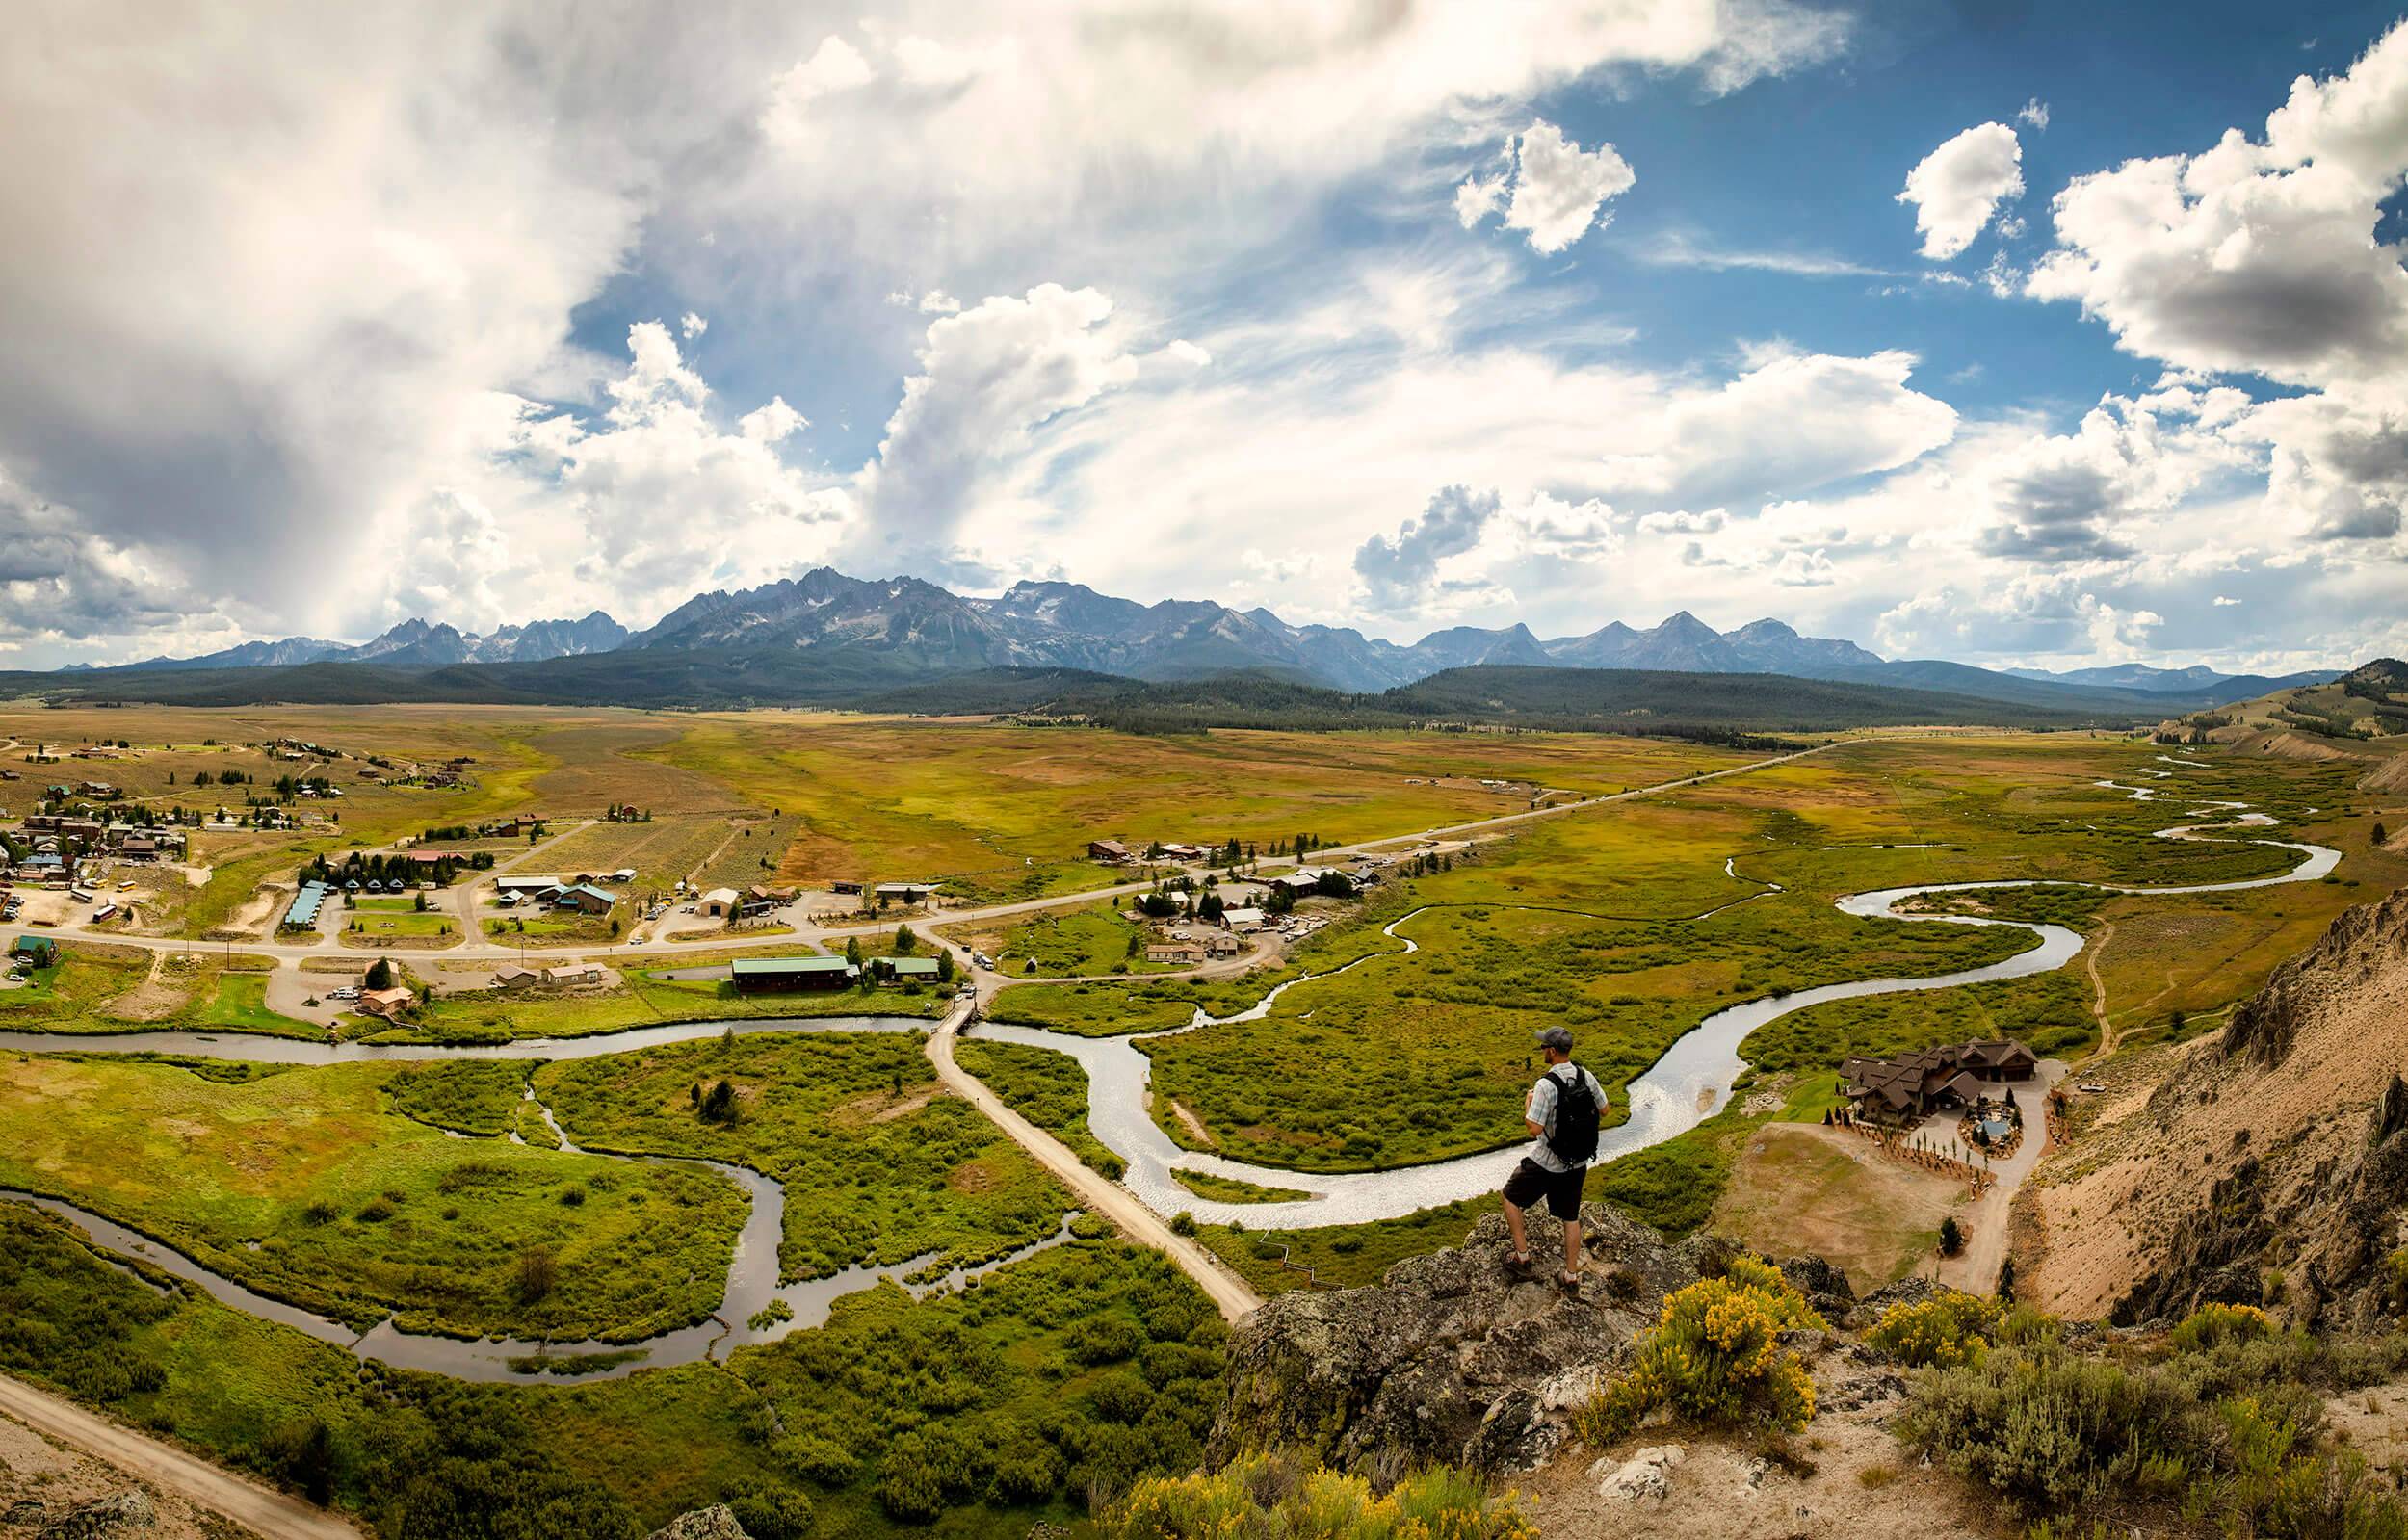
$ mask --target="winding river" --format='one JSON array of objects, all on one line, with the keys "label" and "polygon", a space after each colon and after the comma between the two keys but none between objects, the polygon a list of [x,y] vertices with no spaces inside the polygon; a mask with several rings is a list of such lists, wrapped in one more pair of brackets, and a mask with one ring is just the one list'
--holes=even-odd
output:
[{"label": "winding river", "polygon": [[[934,1252],[887,1266],[853,1266],[825,1277],[780,1285],[777,1267],[785,1204],[784,1184],[746,1167],[695,1158],[631,1156],[578,1150],[530,1086],[525,1094],[562,1150],[646,1163],[674,1163],[709,1169],[743,1189],[749,1201],[747,1219],[737,1235],[722,1300],[706,1319],[633,1342],[466,1339],[405,1331],[388,1318],[363,1333],[336,1319],[260,1294],[160,1240],[59,1198],[0,1188],[0,1199],[29,1204],[65,1217],[103,1249],[148,1262],[233,1308],[288,1326],[366,1359],[473,1381],[538,1381],[564,1374],[586,1379],[617,1377],[642,1367],[666,1367],[725,1357],[728,1351],[825,1322],[836,1299],[890,1280],[918,1297],[964,1287],[985,1273],[1069,1240],[1072,1213],[1053,1234],[998,1259],[926,1279],[918,1277],[937,1260]],[[569,1038],[526,1039],[504,1045],[334,1044],[311,1040],[163,1031],[92,1036],[0,1032],[0,1050],[16,1052],[158,1053],[300,1065],[457,1058],[551,1060],[578,1059],[737,1032],[903,1032],[927,1024],[890,1017],[824,1017],[677,1024]],[[751,1322],[774,1301],[786,1307],[777,1319]],[[524,1142],[515,1131],[497,1137]]]},{"label": "winding river", "polygon": [[[961,1287],[981,1274],[1067,1240],[1074,1214],[1052,1235],[1002,1259],[914,1283],[932,1256],[781,1286],[776,1275],[785,1199],[782,1184],[742,1166],[683,1158],[608,1156],[702,1165],[743,1188],[751,1201],[719,1309],[706,1320],[635,1343],[467,1340],[405,1332],[388,1318],[365,1333],[251,1291],[157,1240],[59,1199],[0,1188],[0,1199],[33,1204],[67,1218],[103,1249],[147,1261],[229,1305],[380,1362],[474,1380],[536,1380],[565,1372],[600,1377],[707,1359],[824,1321],[835,1299],[891,1279],[918,1295]],[[1383,1219],[1494,1190],[1523,1153],[1518,1145],[1415,1167],[1351,1174],[1300,1173],[1178,1148],[1148,1115],[1150,1058],[1135,1045],[1149,1033],[1093,1039],[1008,1024],[979,1023],[977,1036],[1059,1050],[1078,1060],[1089,1075],[1089,1128],[1127,1163],[1126,1186],[1157,1212],[1264,1228],[1312,1227]],[[2247,842],[2299,852],[2300,863],[2279,876],[2161,888],[2030,879],[1929,884],[1851,894],[1837,903],[1851,916],[2009,927],[2030,932],[2036,944],[2002,962],[1926,978],[1858,979],[1749,1002],[1709,1015],[1628,1086],[1629,1118],[1602,1135],[1597,1160],[1606,1162],[1678,1135],[1720,1109],[1744,1066],[1738,1048],[1752,1031],[1789,1013],[1834,1001],[2017,979],[2055,970],[2080,954],[2081,937],[2062,926],[1963,915],[1899,913],[1898,905],[1927,895],[2044,886],[2086,887],[2118,894],[2191,895],[2318,880],[2339,865],[2340,851],[2310,844],[2253,838]],[[670,1024],[570,1038],[536,1038],[492,1045],[371,1044],[160,1030],[95,1036],[0,1031],[0,1051],[180,1055],[305,1066],[384,1060],[583,1058],[734,1033],[917,1031],[923,1023],[893,1018],[829,1017]],[[1259,1205],[1203,1200],[1176,1183],[1175,1169],[1307,1191],[1305,1198]],[[1401,947],[1281,984],[1249,1009],[1221,1019],[1199,1013],[1182,1031],[1265,1017],[1289,988],[1420,949],[1400,930],[1420,909],[1383,927]],[[2225,817],[2155,831],[2161,839],[2216,840],[2207,829],[2267,828],[2275,821],[2236,801],[2196,800],[2190,811]],[[1688,918],[1701,919],[1781,891],[1776,883],[1755,882],[1757,891]],[[2163,789],[2095,783],[2149,802]],[[774,1300],[793,1313],[775,1323],[750,1324]],[[563,1150],[575,1148],[540,1103],[537,1107]],[[2185,768],[2210,767],[2161,754],[2159,762]]]},{"label": "winding river", "polygon": [[[1180,1148],[1147,1111],[1151,1059],[1135,1044],[1168,1032],[1094,1039],[1009,1024],[980,1023],[977,1036],[1051,1048],[1079,1059],[1090,1078],[1089,1128],[1127,1163],[1124,1183],[1160,1214],[1187,1211],[1205,1223],[1240,1222],[1257,1229],[1316,1227],[1390,1218],[1496,1190],[1524,1153],[1522,1144],[1419,1166],[1364,1173],[1302,1173]],[[2180,895],[2241,890],[2321,879],[2339,864],[2341,851],[2315,845],[2258,839],[2247,842],[2298,851],[2300,864],[2273,877],[2161,888],[2034,879],[1928,884],[1848,895],[1837,906],[1854,916],[1949,924],[2007,927],[2031,933],[2037,945],[1995,964],[1922,978],[1853,980],[1744,1003],[1709,1016],[1676,1041],[1653,1066],[1628,1084],[1628,1120],[1602,1133],[1597,1159],[1601,1163],[1674,1137],[1719,1109],[1745,1065],[1738,1051],[1749,1033],[1785,1015],[1829,1002],[2018,979],[2053,971],[2080,955],[2082,938],[2067,927],[1973,916],[1899,913],[1898,905],[1924,895],[2045,886],[2087,887],[2111,893]],[[1202,1173],[1310,1193],[1292,1201],[1238,1204],[1201,1198],[1175,1181],[1174,1169]],[[1264,1017],[1286,989],[1419,948],[1397,929],[1415,917],[1408,913],[1384,928],[1404,946],[1281,985],[1249,1010],[1220,1019],[1203,1016],[1179,1031]],[[2274,821],[2235,801],[2198,800],[2192,812],[2235,814],[2212,828],[2270,827]],[[2196,822],[2155,831],[2160,839],[2213,840]],[[2095,783],[2151,802],[2160,789]],[[1744,902],[1778,889],[1767,883]]]}]

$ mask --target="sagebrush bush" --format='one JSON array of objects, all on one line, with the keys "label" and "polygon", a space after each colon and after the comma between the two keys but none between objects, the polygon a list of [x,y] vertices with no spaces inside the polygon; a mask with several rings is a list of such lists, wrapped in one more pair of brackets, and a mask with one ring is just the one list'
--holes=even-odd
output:
[{"label": "sagebrush bush", "polygon": [[1979,1363],[1942,1370],[1921,1381],[1897,1429],[1909,1444],[1963,1475],[2035,1509],[2056,1509],[2094,1497],[2115,1481],[2133,1479],[2152,1458],[2172,1459],[2190,1469],[2209,1465],[2216,1437],[2212,1419],[2185,1389],[2160,1376],[2131,1373],[2115,1364],[2082,1359],[2059,1350],[2001,1347],[1984,1355]]},{"label": "sagebrush bush", "polygon": [[1871,1344],[1911,1367],[1953,1367],[1977,1361],[2002,1318],[2002,1309],[1996,1301],[1950,1289],[1921,1302],[1897,1304],[1889,1308],[1868,1338]]},{"label": "sagebrush bush", "polygon": [[2345,1371],[2335,1351],[2297,1335],[2231,1340],[2137,1370],[2055,1348],[2000,1346],[1976,1364],[1941,1370],[1922,1380],[1897,1426],[1902,1439],[1953,1470],[2004,1493],[2028,1511],[2056,1512],[2093,1500],[2156,1501],[2176,1507],[2186,1525],[2212,1532],[2287,1540],[2408,1540],[2408,1511],[2354,1452],[2319,1453],[2314,1444],[2323,1417],[2322,1396],[2312,1383],[2335,1383],[2343,1372],[2368,1372],[2393,1354],[2352,1355]]},{"label": "sagebrush bush", "polygon": [[1450,1468],[1438,1467],[1405,1478],[1384,1496],[1374,1496],[1367,1479],[1322,1469],[1298,1458],[1257,1455],[1240,1460],[1214,1474],[1140,1481],[1098,1518],[1097,1528],[1104,1540],[1537,1540],[1537,1529],[1517,1511],[1512,1497],[1493,1498],[1479,1478]]},{"label": "sagebrush bush", "polygon": [[1647,1413],[1662,1405],[1700,1422],[1795,1430],[1814,1416],[1813,1384],[1802,1361],[1779,1344],[1784,1332],[1802,1329],[1824,1330],[1828,1326],[1779,1270],[1752,1256],[1732,1260],[1722,1276],[1688,1286],[1666,1298],[1658,1325],[1638,1339],[1633,1370],[1598,1393],[1576,1418],[1579,1433],[1590,1445],[1602,1446],[1627,1433]]},{"label": "sagebrush bush", "polygon": [[2254,1306],[2212,1303],[2200,1307],[2177,1325],[2168,1341],[2177,1351],[2196,1351],[2234,1343],[2243,1343],[2264,1339],[2274,1333],[2274,1325],[2265,1312]]}]

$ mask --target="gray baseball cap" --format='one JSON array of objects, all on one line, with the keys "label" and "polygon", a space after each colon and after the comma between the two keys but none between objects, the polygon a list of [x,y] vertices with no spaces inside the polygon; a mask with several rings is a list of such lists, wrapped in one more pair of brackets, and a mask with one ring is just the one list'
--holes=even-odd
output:
[{"label": "gray baseball cap", "polygon": [[1574,1036],[1568,1029],[1557,1026],[1546,1030],[1536,1034],[1536,1041],[1541,1047],[1568,1052],[1574,1047]]}]

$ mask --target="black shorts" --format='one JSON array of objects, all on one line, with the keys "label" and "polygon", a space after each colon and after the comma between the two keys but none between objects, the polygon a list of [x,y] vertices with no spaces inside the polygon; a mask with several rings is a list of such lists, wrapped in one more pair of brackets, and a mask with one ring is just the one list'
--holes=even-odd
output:
[{"label": "black shorts", "polygon": [[1558,1220],[1569,1221],[1578,1218],[1587,1166],[1582,1165],[1561,1173],[1550,1172],[1526,1156],[1505,1183],[1502,1193],[1505,1201],[1526,1210],[1543,1197],[1550,1214]]}]

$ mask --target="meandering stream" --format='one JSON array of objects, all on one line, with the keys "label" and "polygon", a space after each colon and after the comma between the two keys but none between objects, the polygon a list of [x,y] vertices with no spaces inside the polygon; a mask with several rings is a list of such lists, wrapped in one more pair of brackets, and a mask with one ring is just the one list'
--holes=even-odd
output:
[{"label": "meandering stream", "polygon": [[[736,1238],[722,1300],[704,1320],[631,1342],[464,1339],[406,1331],[388,1318],[362,1333],[343,1322],[259,1293],[163,1242],[74,1204],[47,1196],[0,1188],[0,1199],[30,1204],[63,1216],[103,1249],[148,1262],[227,1305],[379,1362],[476,1381],[542,1381],[565,1372],[582,1379],[615,1377],[642,1368],[693,1363],[825,1322],[837,1298],[892,1280],[917,1297],[961,1287],[993,1269],[1066,1241],[1075,1213],[1054,1234],[993,1261],[918,1280],[938,1255],[933,1252],[886,1266],[853,1266],[822,1278],[781,1285],[778,1265],[785,1201],[784,1184],[748,1168],[699,1158],[635,1156],[578,1150],[530,1086],[526,1096],[562,1150],[641,1163],[678,1163],[709,1169],[743,1189],[749,1202],[748,1217]],[[505,1045],[341,1044],[280,1038],[157,1031],[94,1037],[0,1032],[0,1049],[29,1052],[160,1053],[301,1065],[458,1058],[553,1060],[575,1059],[721,1035],[808,1031],[902,1032],[927,1025],[916,1020],[886,1017],[827,1017],[680,1024],[572,1038],[529,1039]],[[751,1321],[776,1300],[791,1313],[756,1327]],[[525,1142],[515,1131],[498,1136]]]},{"label": "meandering stream", "polygon": [[[1205,1223],[1241,1222],[1256,1229],[1315,1227],[1389,1218],[1496,1190],[1524,1153],[1522,1144],[1400,1170],[1338,1174],[1303,1173],[1180,1148],[1147,1111],[1151,1061],[1136,1043],[1167,1032],[1095,1039],[1000,1022],[979,1024],[978,1036],[1056,1049],[1078,1059],[1089,1074],[1089,1127],[1127,1165],[1124,1182],[1160,1214],[1187,1211]],[[1709,1016],[1676,1041],[1656,1063],[1628,1085],[1628,1119],[1600,1135],[1599,1163],[1672,1138],[1719,1109],[1745,1065],[1738,1050],[1749,1034],[1781,1016],[1834,1001],[2011,979],[2053,971],[2080,955],[2081,937],[2063,926],[1960,915],[1898,913],[1897,905],[1924,895],[2044,886],[2086,887],[2113,893],[2176,895],[2234,891],[2319,879],[2336,868],[2342,852],[2316,845],[2259,839],[2247,842],[2299,851],[2301,863],[2282,875],[2228,882],[2161,887],[2028,879],[1926,884],[1853,894],[1837,901],[1841,910],[1861,917],[2017,928],[2034,935],[2037,945],[1999,963],[1923,978],[1852,980],[1743,1003]],[[1175,1181],[1177,1169],[1310,1192],[1306,1199],[1241,1205],[1199,1197]],[[1203,1016],[1180,1031],[1262,1018],[1285,990],[1382,958],[1408,954],[1419,948],[1397,929],[1415,917],[1408,913],[1384,928],[1404,946],[1282,984],[1249,1010],[1217,1019]],[[2235,801],[2196,800],[2191,810],[2238,814],[2214,827],[2266,827],[2276,822]],[[2199,823],[2155,831],[2161,839],[2209,840]],[[2162,789],[2097,783],[2148,802]]]},{"label": "meandering stream", "polygon": [[[562,1365],[600,1377],[700,1360],[824,1322],[835,1299],[891,1278],[918,1294],[950,1288],[1068,1239],[1071,1214],[1056,1234],[999,1260],[911,1284],[932,1256],[781,1287],[776,1266],[785,1197],[782,1184],[750,1169],[704,1160],[615,1156],[627,1161],[677,1160],[709,1168],[746,1190],[751,1209],[735,1245],[722,1303],[708,1319],[635,1343],[474,1341],[404,1332],[389,1318],[365,1332],[253,1292],[159,1241],[60,1199],[0,1188],[0,1199],[30,1203],[68,1218],[102,1249],[148,1261],[230,1306],[381,1362],[475,1380],[542,1379]],[[1494,1190],[1522,1154],[1520,1145],[1404,1169],[1341,1174],[1305,1174],[1178,1148],[1148,1114],[1150,1060],[1135,1044],[1156,1033],[1094,1039],[1008,1024],[980,1023],[978,1036],[1054,1049],[1077,1059],[1089,1075],[1089,1128],[1127,1162],[1126,1185],[1157,1212],[1264,1228],[1312,1227],[1383,1219]],[[1850,915],[1928,923],[2008,927],[2029,932],[2037,944],[2000,963],[1924,978],[1853,980],[1744,1003],[1708,1016],[1628,1086],[1629,1118],[1601,1135],[1599,1162],[1669,1139],[1719,1109],[1745,1065],[1737,1052],[1749,1033],[1783,1015],[1833,1001],[2016,979],[2055,970],[2080,953],[2082,938],[2066,927],[1965,915],[1898,913],[1898,904],[1926,895],[2043,886],[2087,887],[2111,893],[2174,895],[2235,891],[2319,879],[2339,865],[2340,851],[2316,845],[2262,839],[2247,842],[2299,852],[2300,864],[2279,876],[2162,888],[2028,879],[1927,884],[1847,895],[1837,905]],[[575,1059],[719,1036],[795,1031],[903,1032],[925,1024],[893,1018],[832,1017],[668,1024],[583,1036],[475,1045],[337,1043],[239,1034],[159,1030],[99,1036],[0,1031],[0,1051],[176,1055],[308,1066],[381,1060]],[[1175,1181],[1179,1169],[1310,1192],[1302,1200],[1237,1205],[1199,1198]],[[1247,1010],[1220,1019],[1198,1014],[1182,1031],[1263,1018],[1295,986],[1420,949],[1398,929],[1423,909],[1383,927],[1402,947],[1283,983]],[[2275,821],[2236,801],[2195,800],[2191,811],[2234,815],[2214,824],[2187,823],[2157,831],[2163,839],[2212,840],[2204,828],[2271,827]],[[1759,881],[1757,891],[1690,918],[1702,919],[1782,890]],[[794,1314],[756,1330],[749,1322],[775,1299]],[[2095,783],[2150,802],[2164,788]],[[537,1106],[562,1149],[574,1149],[547,1109]],[[2196,763],[2159,755],[2159,762],[2197,769]]]}]

